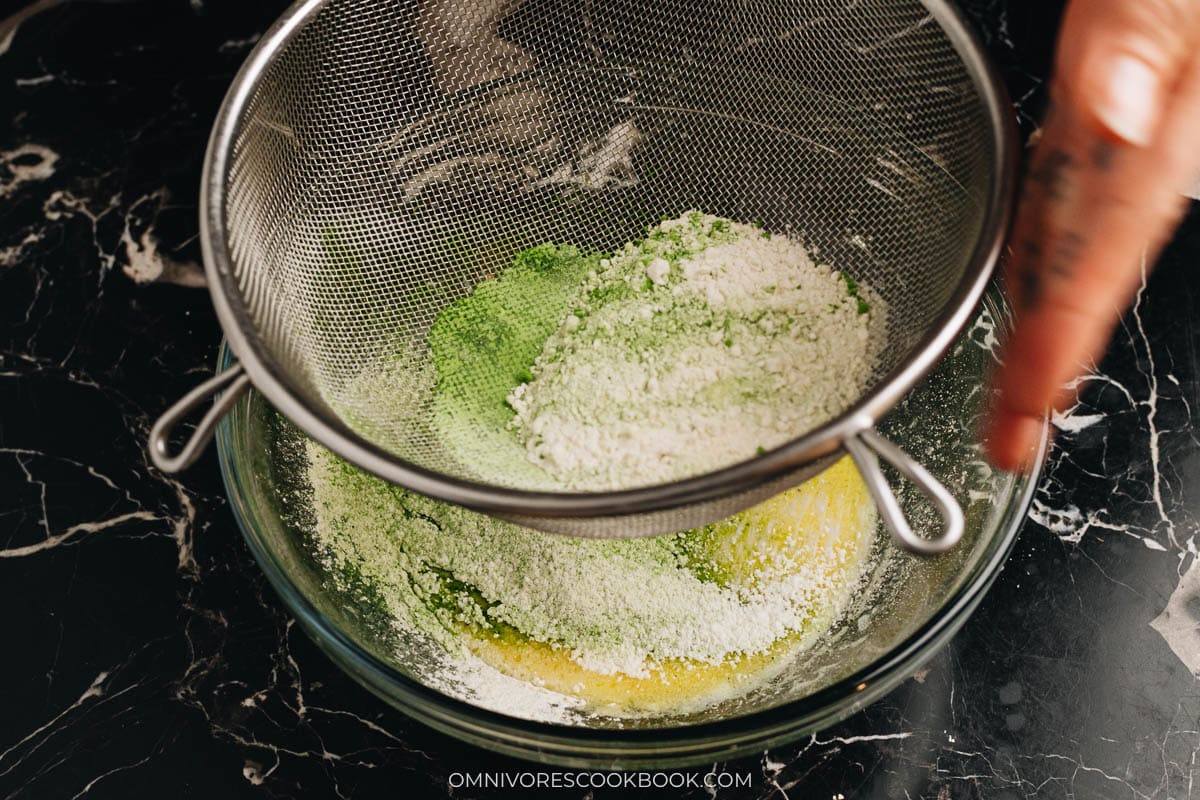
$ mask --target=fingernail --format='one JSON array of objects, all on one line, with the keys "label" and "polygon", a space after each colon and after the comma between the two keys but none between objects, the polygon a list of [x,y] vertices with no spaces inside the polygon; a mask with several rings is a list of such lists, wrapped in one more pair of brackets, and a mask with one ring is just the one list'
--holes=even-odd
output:
[{"label": "fingernail", "polygon": [[1129,55],[1119,55],[1111,60],[1103,87],[1095,106],[1096,113],[1100,120],[1114,135],[1136,146],[1146,146],[1153,140],[1160,112],[1162,88],[1158,75],[1145,61]]}]

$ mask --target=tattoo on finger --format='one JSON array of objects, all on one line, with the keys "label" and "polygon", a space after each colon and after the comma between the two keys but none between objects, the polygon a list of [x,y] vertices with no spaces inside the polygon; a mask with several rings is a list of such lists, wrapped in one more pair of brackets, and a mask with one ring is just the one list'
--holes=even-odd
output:
[{"label": "tattoo on finger", "polygon": [[1021,244],[1022,257],[1018,274],[1019,288],[1018,301],[1021,309],[1028,311],[1040,306],[1042,291],[1041,263],[1042,257],[1042,247],[1035,238],[1027,238]]},{"label": "tattoo on finger", "polygon": [[1055,244],[1053,255],[1047,265],[1048,271],[1056,277],[1066,279],[1074,277],[1078,260],[1087,241],[1084,235],[1074,230],[1067,230]]},{"label": "tattoo on finger", "polygon": [[1062,202],[1068,199],[1071,182],[1071,174],[1075,168],[1075,160],[1071,154],[1064,149],[1055,147],[1048,152],[1035,165],[1027,179],[1031,186],[1041,191],[1050,199],[1056,202]]},{"label": "tattoo on finger", "polygon": [[1116,152],[1116,148],[1111,142],[1104,140],[1097,140],[1092,147],[1091,158],[1091,164],[1094,169],[1101,172],[1109,172],[1113,167]]}]

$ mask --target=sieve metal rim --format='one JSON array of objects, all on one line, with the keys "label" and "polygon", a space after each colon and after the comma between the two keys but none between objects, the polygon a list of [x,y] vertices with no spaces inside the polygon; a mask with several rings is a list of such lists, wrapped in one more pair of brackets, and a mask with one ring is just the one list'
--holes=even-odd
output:
[{"label": "sieve metal rim", "polygon": [[226,224],[226,193],[234,149],[246,111],[271,62],[331,0],[297,0],[261,38],[231,84],[214,123],[203,166],[200,199],[200,238],[208,285],[217,317],[245,375],[275,408],[328,450],[381,478],[434,498],[499,515],[583,518],[661,511],[721,499],[787,474],[844,448],[846,442],[869,430],[937,363],[964,327],[977,306],[999,260],[1011,220],[1011,209],[1016,179],[1017,135],[1008,95],[984,49],[960,11],[945,0],[919,0],[951,41],[979,95],[993,132],[992,175],[981,232],[962,277],[940,315],[906,361],[891,371],[851,407],[825,424],[764,454],[708,473],[650,487],[590,493],[557,493],[513,489],[452,477],[405,461],[365,439],[336,417],[308,404],[259,337],[236,281]]}]

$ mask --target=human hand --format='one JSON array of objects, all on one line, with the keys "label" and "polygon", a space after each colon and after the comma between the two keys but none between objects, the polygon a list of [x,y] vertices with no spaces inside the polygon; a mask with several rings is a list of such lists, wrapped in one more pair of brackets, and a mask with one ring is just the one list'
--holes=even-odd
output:
[{"label": "human hand", "polygon": [[1064,385],[1083,371],[1085,363],[1101,355],[1124,308],[1130,303],[1140,282],[1143,266],[1152,262],[1176,225],[1184,207],[1182,195],[1200,173],[1200,0],[1071,0],[1063,22],[1051,92],[1052,105],[1025,180],[1005,275],[1016,306],[1016,324],[992,381],[998,394],[983,433],[991,459],[1003,469],[1021,469],[1030,466],[1046,407],[1060,407],[1069,399]]}]

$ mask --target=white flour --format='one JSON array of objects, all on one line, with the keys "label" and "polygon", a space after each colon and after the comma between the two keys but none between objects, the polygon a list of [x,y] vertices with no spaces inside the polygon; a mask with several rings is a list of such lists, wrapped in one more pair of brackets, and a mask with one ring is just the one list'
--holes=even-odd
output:
[{"label": "white flour", "polygon": [[757,228],[694,212],[656,227],[642,243],[627,245],[591,275],[577,307],[550,337],[532,369],[533,380],[514,389],[508,399],[516,414],[512,425],[532,460],[565,487],[576,490],[607,490],[659,483],[735,463],[801,435],[845,409],[860,395],[872,367],[870,329],[877,329],[884,309],[876,299],[868,309],[853,283],[828,267],[815,265],[802,245],[785,237],[769,235]]}]

